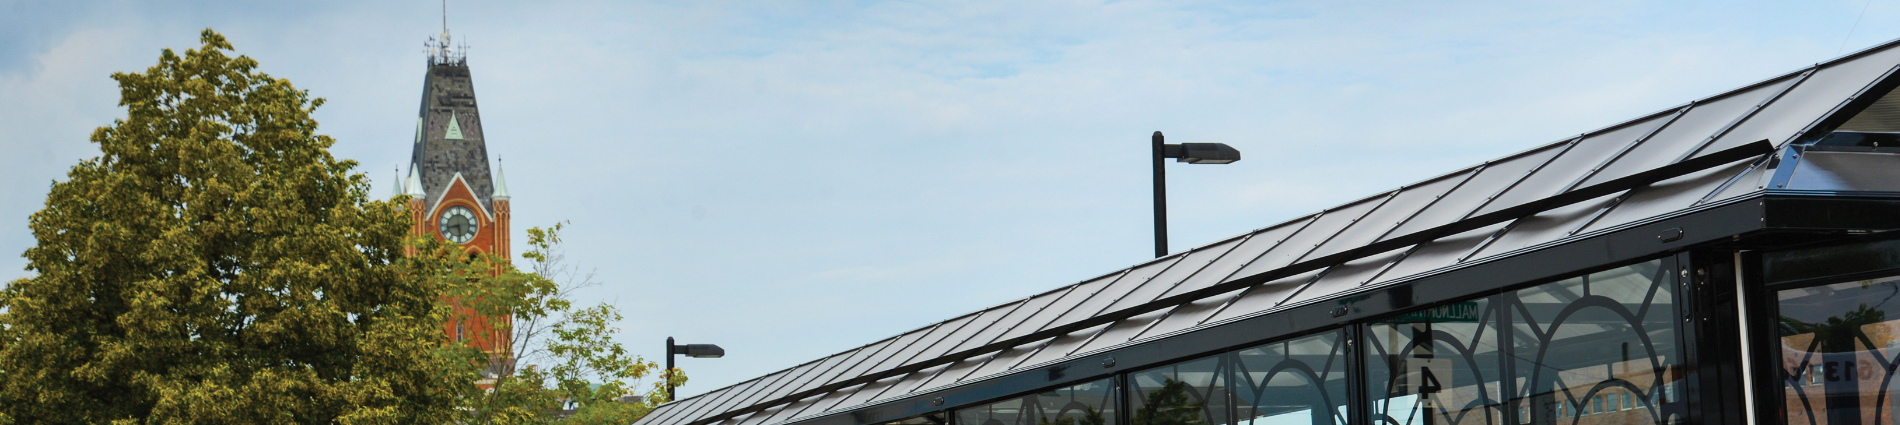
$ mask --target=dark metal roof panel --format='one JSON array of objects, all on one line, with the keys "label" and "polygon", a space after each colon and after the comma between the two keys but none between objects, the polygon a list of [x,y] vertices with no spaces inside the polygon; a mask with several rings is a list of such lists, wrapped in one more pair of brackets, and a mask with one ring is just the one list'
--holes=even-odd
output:
[{"label": "dark metal roof panel", "polygon": [[1445,195],[1467,183],[1480,168],[1474,167],[1407,187],[1389,201],[1362,219],[1358,223],[1330,239],[1310,255],[1315,258],[1338,253],[1370,244],[1390,235],[1400,226],[1411,220],[1427,207],[1433,205]]},{"label": "dark metal roof panel", "polygon": [[1096,316],[1105,311],[1113,311],[1116,304],[1131,300],[1137,304],[1147,302],[1164,289],[1161,285],[1153,284],[1156,277],[1171,269],[1189,255],[1175,254],[1133,269],[1085,303],[1064,313],[1061,317],[1039,329],[1047,329],[1049,325],[1071,323]]},{"label": "dark metal roof panel", "polygon": [[[1742,162],[1660,182],[1635,192],[1625,200],[1614,206],[1599,219],[1577,232],[1581,234],[1614,227],[1637,220],[1691,207],[1701,203],[1700,199],[1719,188],[1721,184],[1737,177],[1750,167],[1750,163]],[[1748,186],[1753,187],[1754,183],[1749,181]]]},{"label": "dark metal roof panel", "polygon": [[1120,342],[1125,342],[1162,335],[1189,328],[1202,323],[1236,297],[1254,287],[1249,287],[1236,290],[1188,303],[1174,308],[1168,314],[1146,329]]},{"label": "dark metal roof panel", "polygon": [[1289,297],[1275,305],[1296,305],[1306,301],[1356,289],[1403,254],[1408,249],[1399,249],[1334,266],[1324,270],[1324,274]]},{"label": "dark metal roof panel", "polygon": [[1196,326],[1202,325],[1254,312],[1268,310],[1290,297],[1295,292],[1309,284],[1326,270],[1322,269],[1308,272],[1256,285],[1231,300]]},{"label": "dark metal roof panel", "polygon": [[1332,209],[1322,214],[1307,227],[1287,238],[1277,246],[1235,274],[1236,277],[1249,276],[1280,268],[1298,261],[1345,228],[1352,225],[1391,198],[1391,192],[1360,200],[1341,207]]},{"label": "dark metal roof panel", "polygon": [[1230,280],[1236,272],[1261,258],[1264,254],[1280,244],[1289,236],[1310,224],[1319,215],[1311,215],[1252,233],[1236,247],[1182,282],[1162,296],[1170,296],[1201,289]]},{"label": "dark metal roof panel", "polygon": [[1506,158],[1486,163],[1476,176],[1459,188],[1446,194],[1439,201],[1428,206],[1416,216],[1381,240],[1399,235],[1410,234],[1459,221],[1471,216],[1481,207],[1488,204],[1492,198],[1532,173],[1560,153],[1570,148],[1575,139],[1550,144]]},{"label": "dark metal roof panel", "polygon": [[1825,113],[1837,107],[1893,69],[1896,63],[1900,63],[1900,49],[1888,49],[1863,58],[1824,66],[1815,71],[1813,75],[1785,95],[1771,103],[1746,122],[1713,143],[1706,151],[1712,151],[1761,139],[1768,139],[1779,147],[1815,121],[1824,117]]},{"label": "dark metal roof panel", "polygon": [[1674,119],[1674,112],[1652,115],[1642,120],[1602,132],[1584,136],[1577,144],[1527,176],[1478,210],[1478,215],[1518,205],[1563,193],[1579,186],[1580,181],[1598,170],[1599,166],[1610,160],[1630,146]]},{"label": "dark metal roof panel", "polygon": [[1114,296],[1110,291],[1127,287],[1116,288],[1119,283],[1128,278],[1129,274],[1125,272],[1103,277],[1076,286],[1060,300],[1041,309],[1020,322],[1016,323],[996,338],[997,341],[1004,341],[1041,330],[1049,324],[1058,322],[1061,317],[1078,309],[1087,309],[1092,311],[1107,303],[1107,298]]},{"label": "dark metal roof panel", "polygon": [[1796,80],[1796,76],[1788,76],[1742,91],[1694,104],[1685,114],[1660,131],[1648,141],[1638,146],[1623,158],[1609,165],[1585,182],[1586,185],[1599,183],[1668,164],[1685,154],[1691,149],[1719,135],[1721,130],[1741,119],[1748,113],[1774,95],[1780,93]]},{"label": "dark metal roof panel", "polygon": [[793,392],[804,389],[809,388],[815,380],[822,376],[827,372],[839,367],[847,356],[839,355],[826,358],[803,375],[772,391],[765,399],[774,399],[788,395]]}]

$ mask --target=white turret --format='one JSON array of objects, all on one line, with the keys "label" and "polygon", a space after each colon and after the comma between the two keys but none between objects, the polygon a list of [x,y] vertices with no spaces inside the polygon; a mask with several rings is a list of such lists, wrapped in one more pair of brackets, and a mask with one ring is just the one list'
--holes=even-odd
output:
[{"label": "white turret", "polygon": [[404,194],[404,181],[401,176],[399,167],[393,170],[392,175],[394,178],[392,181],[392,190],[391,199],[393,199]]},{"label": "white turret", "polygon": [[411,172],[405,185],[407,194],[416,199],[421,199],[426,196],[421,183],[418,168],[415,164],[412,164]]},{"label": "white turret", "polygon": [[505,173],[504,175],[499,159],[497,162],[495,180],[494,178],[495,188],[491,198],[494,200],[509,200],[510,197],[505,180]]}]

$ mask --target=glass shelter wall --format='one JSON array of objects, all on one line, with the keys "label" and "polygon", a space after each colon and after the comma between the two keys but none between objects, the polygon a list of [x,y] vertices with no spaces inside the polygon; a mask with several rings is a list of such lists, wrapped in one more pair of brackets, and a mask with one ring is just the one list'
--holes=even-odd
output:
[{"label": "glass shelter wall", "polygon": [[1900,241],[1887,240],[1791,250],[1764,255],[1763,273],[1774,300],[1773,344],[1777,353],[1781,420],[1788,424],[1896,424],[1900,419],[1893,414],[1900,384],[1894,381],[1900,366],[1900,280]]},{"label": "glass shelter wall", "polygon": [[1035,393],[956,411],[956,425],[1114,424],[1113,405],[1101,397],[1126,396],[1124,419],[1129,425],[1646,424],[1683,423],[1688,415],[1685,354],[1680,290],[1666,261],[1659,259],[1423,308],[1356,324],[1123,374],[1121,392],[1106,388],[1108,379]]}]

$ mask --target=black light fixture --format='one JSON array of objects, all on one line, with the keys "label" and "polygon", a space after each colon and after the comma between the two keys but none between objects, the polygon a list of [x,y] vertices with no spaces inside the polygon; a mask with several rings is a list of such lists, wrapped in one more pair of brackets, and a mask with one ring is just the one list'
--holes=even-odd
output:
[{"label": "black light fixture", "polygon": [[666,362],[667,402],[675,400],[675,390],[671,379],[671,375],[674,368],[674,355],[681,355],[696,358],[719,358],[724,356],[724,350],[715,344],[675,344],[674,338],[668,337],[666,341],[667,363]]},{"label": "black light fixture", "polygon": [[1157,130],[1152,137],[1155,219],[1155,254],[1157,258],[1167,255],[1165,176],[1163,164],[1164,158],[1176,158],[1178,162],[1193,164],[1225,164],[1238,161],[1242,158],[1238,150],[1225,144],[1217,143],[1199,143],[1165,144],[1163,134]]}]

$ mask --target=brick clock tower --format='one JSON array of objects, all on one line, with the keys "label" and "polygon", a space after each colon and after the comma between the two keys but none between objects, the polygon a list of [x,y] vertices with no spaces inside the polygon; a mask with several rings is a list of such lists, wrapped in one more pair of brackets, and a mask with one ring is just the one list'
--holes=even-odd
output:
[{"label": "brick clock tower", "polygon": [[[402,186],[402,193],[411,197],[407,207],[414,221],[413,234],[436,237],[460,245],[466,250],[510,258],[510,198],[501,170],[497,167],[492,174],[485,146],[484,132],[466,58],[457,51],[451,51],[446,30],[440,39],[432,41],[412,152],[411,166]],[[497,366],[509,363],[511,338],[506,329],[493,329],[469,311],[457,311],[455,318],[442,326],[451,341],[468,341],[488,353]]]}]

